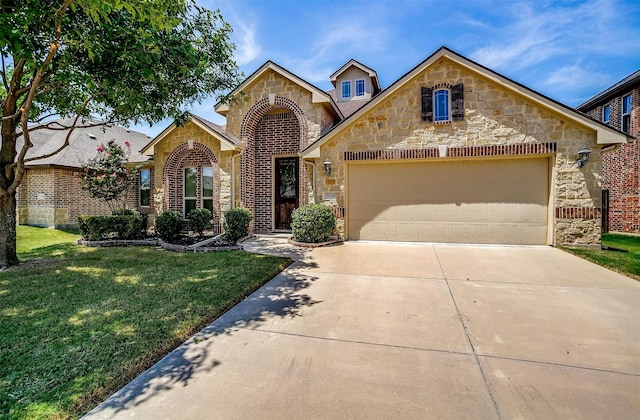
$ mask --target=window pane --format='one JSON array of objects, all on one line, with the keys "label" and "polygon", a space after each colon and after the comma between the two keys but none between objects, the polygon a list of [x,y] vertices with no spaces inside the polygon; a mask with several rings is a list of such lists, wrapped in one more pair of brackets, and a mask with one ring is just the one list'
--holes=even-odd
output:
[{"label": "window pane", "polygon": [[343,82],[342,83],[342,98],[350,98],[351,96],[351,82],[349,81],[345,81]]},{"label": "window pane", "polygon": [[628,114],[622,116],[622,131],[626,133],[629,133],[630,129],[630,115]]},{"label": "window pane", "polygon": [[202,167],[202,197],[213,197],[213,167]]},{"label": "window pane", "polygon": [[184,173],[184,197],[196,197],[196,191],[197,189],[196,184],[197,178],[197,173],[196,168],[185,168]]},{"label": "window pane", "polygon": [[211,199],[203,199],[203,208],[210,210],[212,213],[213,215],[213,200]]},{"label": "window pane", "polygon": [[622,113],[625,114],[626,114],[630,112],[631,104],[631,95],[628,95],[624,97],[623,96]]},{"label": "window pane", "polygon": [[439,90],[434,93],[434,121],[449,121],[449,92],[446,90]]},{"label": "window pane", "polygon": [[140,172],[140,187],[143,188],[150,188],[150,170],[148,169],[141,169]]},{"label": "window pane", "polygon": [[141,190],[140,191],[140,206],[143,207],[149,207],[150,205],[150,189],[143,189]]},{"label": "window pane", "polygon": [[189,212],[193,209],[196,209],[196,199],[185,199],[185,211],[184,213],[185,217],[188,216]]},{"label": "window pane", "polygon": [[603,121],[604,123],[608,123],[610,119],[610,107],[611,106],[607,105],[603,108]]},{"label": "window pane", "polygon": [[364,96],[365,94],[365,80],[363,79],[359,79],[361,80],[356,80],[356,96]]}]

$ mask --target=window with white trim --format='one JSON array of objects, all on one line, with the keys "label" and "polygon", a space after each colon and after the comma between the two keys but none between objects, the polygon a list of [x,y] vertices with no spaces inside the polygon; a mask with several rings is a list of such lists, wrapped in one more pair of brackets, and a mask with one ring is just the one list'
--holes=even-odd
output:
[{"label": "window with white trim", "polygon": [[603,108],[602,122],[606,124],[609,124],[610,118],[610,105],[605,105]]},{"label": "window with white trim", "polygon": [[192,209],[197,209],[197,168],[193,167],[185,167],[184,170],[184,216],[186,217]]},{"label": "window with white trim", "polygon": [[202,167],[202,207],[208,209],[213,213],[213,167]]},{"label": "window with white trim", "polygon": [[433,119],[434,122],[441,122],[450,121],[450,93],[448,89],[438,89],[433,92],[433,110],[434,114]]},{"label": "window with white trim", "polygon": [[139,207],[150,207],[150,198],[151,174],[150,169],[141,169],[139,172]]},{"label": "window with white trim", "polygon": [[363,79],[359,79],[355,81],[355,90],[356,88],[355,96],[364,96],[365,94],[365,80]]},{"label": "window with white trim", "polygon": [[351,81],[343,81],[341,84],[341,98],[350,98],[351,96]]},{"label": "window with white trim", "polygon": [[627,95],[622,98],[622,131],[629,134],[630,128],[631,106],[631,95]]}]

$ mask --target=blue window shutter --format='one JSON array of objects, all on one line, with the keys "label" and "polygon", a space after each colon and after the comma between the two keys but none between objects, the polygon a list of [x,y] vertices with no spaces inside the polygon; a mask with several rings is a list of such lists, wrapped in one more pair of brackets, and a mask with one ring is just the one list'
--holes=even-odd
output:
[{"label": "blue window shutter", "polygon": [[433,89],[426,87],[421,87],[422,105],[422,111],[421,113],[422,117],[422,121],[429,122],[433,122]]}]

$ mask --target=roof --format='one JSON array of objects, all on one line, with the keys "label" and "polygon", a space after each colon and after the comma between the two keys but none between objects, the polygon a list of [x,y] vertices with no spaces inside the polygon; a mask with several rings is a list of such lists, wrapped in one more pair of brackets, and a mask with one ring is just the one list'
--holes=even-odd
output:
[{"label": "roof", "polygon": [[635,85],[635,86],[640,85],[640,70],[638,70],[589,99],[575,108],[580,111],[585,112],[598,105],[601,103],[608,102],[611,98],[619,95]]},{"label": "roof", "polygon": [[319,151],[320,147],[341,132],[353,122],[383,101],[427,68],[439,60],[445,58],[468,70],[504,87],[536,104],[559,113],[569,120],[597,131],[598,144],[606,144],[625,143],[628,135],[592,119],[570,107],[532,90],[523,85],[508,78],[459,54],[443,45],[422,62],[408,72],[347,118],[336,125],[328,132],[300,152],[302,157],[319,157]]},{"label": "roof", "polygon": [[[30,161],[25,164],[26,167],[53,166],[76,168],[81,167],[83,163],[95,157],[97,153],[96,147],[112,140],[124,147],[125,140],[130,144],[131,155],[129,161],[133,163],[139,163],[147,161],[150,157],[141,155],[139,152],[150,139],[146,134],[134,131],[127,128],[111,125],[105,125],[103,121],[93,120],[85,120],[78,123],[78,127],[73,130],[69,139],[69,145],[60,152],[48,158]],[[46,125],[52,128],[37,129],[38,126],[32,127],[29,134],[33,147],[26,153],[26,158],[42,156],[53,152],[64,144],[65,139],[69,131],[68,127],[73,123],[73,119],[60,119],[39,125]],[[22,146],[23,140],[20,136],[17,146],[19,151]],[[92,125],[90,128],[82,126]]]},{"label": "roof", "polygon": [[352,58],[329,77],[331,82],[335,87],[337,78],[345,71],[351,67],[356,67],[368,74],[372,81],[374,87],[374,91],[378,91],[381,89],[376,71],[365,65],[359,62]]},{"label": "roof", "polygon": [[361,100],[337,101],[336,93],[336,89],[332,89],[326,92],[333,98],[336,103],[338,107],[346,119],[348,117],[371,100],[370,98]]},{"label": "roof", "polygon": [[[342,120],[343,116],[340,110],[330,95],[312,84],[299,77],[275,63],[269,60],[248,77],[235,89],[228,96],[234,97],[240,94],[266,73],[269,71],[273,71],[288,79],[302,88],[310,92],[312,96],[312,103],[323,103],[332,108],[338,117]],[[229,105],[226,103],[219,102],[214,107],[215,111],[225,116],[229,109]]]},{"label": "roof", "polygon": [[[190,114],[190,121],[218,140],[220,141],[222,151],[235,150],[242,147],[242,142],[237,138],[226,132],[225,128],[194,114]],[[141,153],[147,155],[152,156],[154,153],[154,146],[178,127],[174,122],[164,130],[150,142],[141,149]]]}]

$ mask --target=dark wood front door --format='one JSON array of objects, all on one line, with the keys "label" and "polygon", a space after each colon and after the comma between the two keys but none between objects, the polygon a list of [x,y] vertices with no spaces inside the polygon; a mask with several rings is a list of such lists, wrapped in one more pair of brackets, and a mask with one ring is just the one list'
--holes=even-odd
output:
[{"label": "dark wood front door", "polygon": [[299,182],[298,161],[298,157],[289,157],[285,158],[275,158],[275,210],[275,229],[291,229],[291,215],[294,209],[298,207],[298,188]]}]

